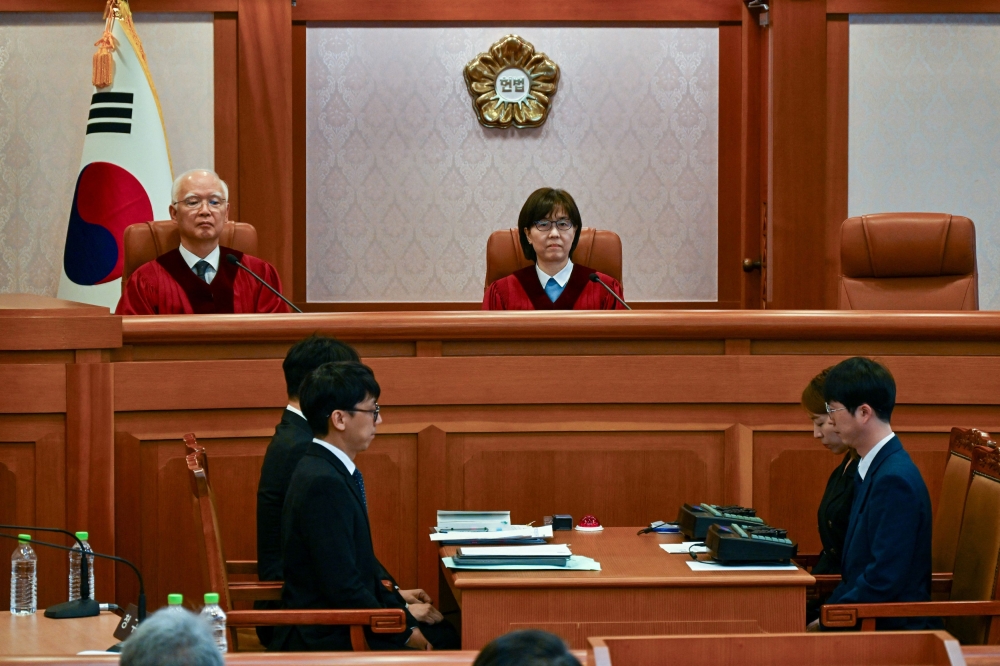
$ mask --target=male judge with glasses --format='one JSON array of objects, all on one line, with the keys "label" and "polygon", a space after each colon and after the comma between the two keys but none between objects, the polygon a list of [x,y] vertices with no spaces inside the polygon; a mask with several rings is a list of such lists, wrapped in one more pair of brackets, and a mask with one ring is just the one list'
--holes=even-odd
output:
[{"label": "male judge with glasses", "polygon": [[595,272],[603,282],[622,299],[622,285],[614,278],[584,266],[574,264],[570,258],[577,245],[582,227],[581,216],[573,198],[564,190],[541,188],[530,195],[521,209],[518,222],[519,238],[525,256],[536,264],[520,270],[491,284],[485,294],[482,310],[602,310],[625,309],[606,288],[589,278]]},{"label": "male judge with glasses", "polygon": [[228,187],[213,170],[197,169],[178,176],[172,187],[170,217],[177,222],[181,246],[141,266],[132,274],[116,310],[119,315],[247,313],[288,312],[287,307],[277,296],[240,268],[224,259],[231,253],[251,270],[280,292],[280,279],[274,267],[260,259],[220,245],[219,238],[228,217]]}]

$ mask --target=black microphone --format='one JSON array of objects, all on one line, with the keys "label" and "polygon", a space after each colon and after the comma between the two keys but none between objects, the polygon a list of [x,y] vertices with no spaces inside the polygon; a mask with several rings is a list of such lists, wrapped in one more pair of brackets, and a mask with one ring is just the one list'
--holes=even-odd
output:
[{"label": "black microphone", "polygon": [[597,273],[590,273],[590,280],[597,283],[601,284],[616,300],[628,310],[632,310],[632,308],[620,297],[605,283],[602,281]]},{"label": "black microphone", "polygon": [[277,296],[296,312],[302,313],[302,310],[295,305],[269,284],[240,261],[235,255],[230,253],[226,255],[226,260],[230,263],[235,265],[249,273],[251,275],[263,285]]},{"label": "black microphone", "polygon": [[[59,604],[50,608],[45,611],[45,616],[54,619],[63,619],[75,617],[83,617],[100,615],[100,604],[91,599],[81,599],[76,601]],[[142,575],[136,566],[128,560],[116,556],[93,552],[85,553],[98,558],[108,559],[126,564],[134,571],[138,579],[140,588],[137,606],[137,618],[140,623],[146,618],[146,597]],[[30,543],[42,545],[66,551],[73,551],[75,548],[32,539]],[[18,527],[17,529],[25,529],[41,531],[63,531],[50,528]],[[19,540],[19,536],[0,532],[0,538]],[[66,607],[61,612],[52,613],[58,608]],[[78,611],[84,614],[65,614]]]},{"label": "black microphone", "polygon": [[[91,595],[89,579],[89,561],[87,557],[81,556],[80,574],[81,578],[80,589],[80,599],[59,604],[50,608],[46,612],[51,611],[60,615],[52,615],[48,617],[86,617],[99,614],[99,609],[95,611],[86,602]],[[61,533],[72,537],[76,542],[82,554],[86,552],[83,547],[82,540],[77,537],[75,533],[59,528],[50,528],[26,525],[6,525],[0,524],[0,528]],[[62,615],[62,613],[83,613],[77,614]]]}]

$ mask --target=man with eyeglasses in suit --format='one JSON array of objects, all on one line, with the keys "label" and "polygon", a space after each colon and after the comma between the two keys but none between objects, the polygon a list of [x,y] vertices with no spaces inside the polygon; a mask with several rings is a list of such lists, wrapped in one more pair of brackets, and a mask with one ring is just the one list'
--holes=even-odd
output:
[{"label": "man with eyeglasses in suit", "polygon": [[247,273],[225,259],[230,253],[279,292],[282,284],[276,270],[266,261],[220,245],[219,239],[229,212],[228,187],[213,170],[197,169],[182,173],[172,185],[170,215],[178,226],[181,246],[141,266],[132,274],[116,310],[119,315],[244,313],[287,312],[287,307],[278,297]]}]

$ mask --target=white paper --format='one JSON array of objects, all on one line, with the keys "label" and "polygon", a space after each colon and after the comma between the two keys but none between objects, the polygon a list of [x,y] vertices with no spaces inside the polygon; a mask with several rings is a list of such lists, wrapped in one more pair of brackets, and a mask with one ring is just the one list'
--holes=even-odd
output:
[{"label": "white paper", "polygon": [[510,528],[510,511],[444,511],[438,510],[437,515],[437,530],[472,530],[480,532],[498,530],[505,530]]},{"label": "white paper", "polygon": [[513,528],[490,532],[471,532],[459,531],[435,532],[430,535],[431,541],[445,542],[449,541],[480,540],[526,538],[553,538],[552,526],[533,527],[527,526],[510,526]]},{"label": "white paper", "polygon": [[743,565],[724,565],[713,562],[705,561],[688,561],[686,564],[694,571],[714,571],[718,572],[735,571],[797,571],[798,567],[793,564],[784,565],[780,564],[769,565],[765,564]]},{"label": "white paper", "polygon": [[460,570],[507,571],[552,570],[587,571],[601,571],[601,565],[593,559],[577,555],[570,557],[566,566],[550,565],[536,565],[514,564],[492,565],[456,565],[453,558],[447,557],[441,559],[447,568]]},{"label": "white paper", "polygon": [[483,557],[528,557],[557,556],[570,557],[572,553],[566,544],[546,545],[502,546],[483,547],[477,546],[460,548],[459,553],[464,556]]},{"label": "white paper", "polygon": [[669,544],[660,544],[661,548],[670,554],[677,554],[704,553],[710,552],[708,548],[703,542],[688,542]]}]

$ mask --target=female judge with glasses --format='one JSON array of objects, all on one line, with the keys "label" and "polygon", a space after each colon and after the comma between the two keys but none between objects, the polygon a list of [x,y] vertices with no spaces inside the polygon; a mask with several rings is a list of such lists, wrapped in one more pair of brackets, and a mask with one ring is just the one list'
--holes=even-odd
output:
[{"label": "female judge with glasses", "polygon": [[483,310],[602,310],[625,309],[604,287],[590,279],[591,273],[597,273],[601,280],[621,298],[623,293],[621,284],[614,278],[585,266],[574,264],[570,258],[577,245],[582,227],[581,217],[573,199],[566,191],[543,187],[532,193],[522,207],[518,220],[519,238],[525,256],[536,263],[493,283],[487,290],[483,302]]}]

